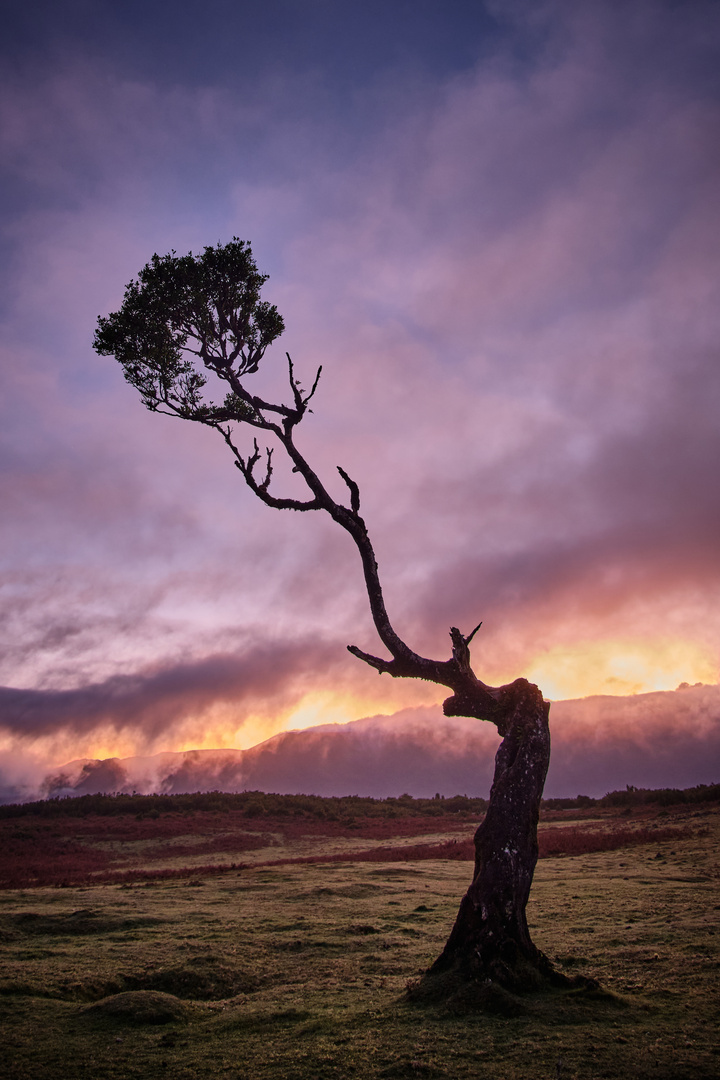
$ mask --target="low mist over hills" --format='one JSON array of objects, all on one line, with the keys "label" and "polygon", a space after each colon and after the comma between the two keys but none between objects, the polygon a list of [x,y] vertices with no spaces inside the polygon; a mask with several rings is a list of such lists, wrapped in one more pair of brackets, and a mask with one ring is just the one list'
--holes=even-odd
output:
[{"label": "low mist over hills", "polygon": [[[75,761],[48,775],[34,790],[0,779],[0,799],[5,802],[48,796],[61,796],[113,791],[176,793],[216,789],[228,791],[256,790],[327,795],[355,794],[382,797],[405,792],[417,796],[464,794],[486,797],[492,779],[494,755],[499,739],[492,725],[467,718],[445,718],[437,708],[406,709],[392,716],[376,716],[341,725],[328,725],[280,734],[247,750],[214,750],[161,753],[150,757]],[[716,781],[720,770],[720,686],[701,685],[623,698],[606,696],[554,703],[551,712],[553,755],[545,793],[547,797],[561,797],[584,793],[595,797],[628,784],[644,787],[684,787]]]}]

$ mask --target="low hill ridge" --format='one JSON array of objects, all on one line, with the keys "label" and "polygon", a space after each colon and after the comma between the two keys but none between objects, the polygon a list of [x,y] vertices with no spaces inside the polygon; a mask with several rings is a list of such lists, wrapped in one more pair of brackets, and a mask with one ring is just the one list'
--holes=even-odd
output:
[{"label": "low hill ridge", "polygon": [[[80,795],[98,792],[179,793],[202,790],[299,792],[321,795],[359,794],[380,798],[406,791],[415,796],[466,794],[486,797],[491,781],[494,755],[499,739],[492,726],[469,718],[446,718],[437,707],[423,707],[353,721],[281,733],[244,751],[227,749],[169,752],[125,758],[75,760],[47,776],[40,791],[26,793],[24,797]],[[626,697],[601,696],[557,702],[552,705],[553,757],[546,787],[546,798],[571,796],[580,792],[595,797],[628,784],[644,788],[683,787],[715,782],[720,752],[720,685],[699,685]]]}]

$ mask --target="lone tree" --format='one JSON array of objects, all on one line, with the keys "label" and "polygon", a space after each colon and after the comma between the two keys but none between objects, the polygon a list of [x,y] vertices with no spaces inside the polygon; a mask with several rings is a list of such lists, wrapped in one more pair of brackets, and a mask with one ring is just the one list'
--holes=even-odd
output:
[{"label": "lone tree", "polygon": [[[430,660],[413,651],[395,632],[386,611],[375,555],[360,509],[359,487],[340,465],[337,469],[349,492],[348,506],[336,501],[295,443],[295,432],[318,388],[320,368],[308,392],[303,389],[288,354],[289,404],[268,402],[247,388],[268,346],[285,330],[277,308],[259,298],[266,276],[259,273],[249,245],[235,238],[228,244],[205,248],[202,254],[154,256],[127,287],[121,309],[100,320],[93,346],[100,355],[114,355],[148,409],[212,427],[224,439],[247,486],[265,505],[279,510],[324,511],[351,536],[359,552],[374,626],[390,658],[371,655],[351,644],[349,652],[378,671],[396,678],[424,679],[451,690],[443,705],[444,715],[471,717],[495,724],[501,737],[487,812],[475,835],[476,856],[473,878],[444,949],[415,991],[415,996],[445,1000],[456,996],[491,1008],[502,995],[569,983],[531,942],[525,910],[538,855],[537,832],[539,807],[550,757],[549,706],[537,687],[523,678],[495,688],[479,680],[471,666],[469,645],[479,627],[464,635],[456,626],[450,629],[452,653],[448,660]],[[279,447],[306,485],[304,499],[274,493],[273,452]],[[220,405],[209,399],[206,388],[212,375],[226,393]],[[256,434],[250,451],[239,450],[235,434],[247,428]]]}]

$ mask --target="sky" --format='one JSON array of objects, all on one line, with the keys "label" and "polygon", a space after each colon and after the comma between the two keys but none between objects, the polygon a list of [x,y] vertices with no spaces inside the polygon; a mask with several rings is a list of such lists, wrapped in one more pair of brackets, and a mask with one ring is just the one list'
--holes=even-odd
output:
[{"label": "sky", "polygon": [[[238,236],[249,242],[288,330],[266,355],[256,388],[281,394],[286,349],[306,380],[324,365],[314,410],[298,431],[298,443],[339,499],[338,464],[357,480],[395,629],[418,652],[445,659],[450,625],[482,628],[472,643],[479,677],[495,685],[526,675],[553,701],[599,695],[625,698],[720,679],[720,348],[720,7],[711,0],[478,0],[342,2],[336,0],[6,1],[0,71],[0,274],[0,743],[6,776],[34,775],[70,760],[213,748],[248,748],[286,729],[436,708],[444,693],[435,686],[382,678],[345,652],[347,643],[378,652],[356,553],[344,533],[318,516],[282,514],[254,502],[214,432],[146,412],[114,361],[91,351],[96,319],[119,307],[125,287],[154,253],[185,253]],[[597,738],[611,748],[615,727],[597,713]]]}]

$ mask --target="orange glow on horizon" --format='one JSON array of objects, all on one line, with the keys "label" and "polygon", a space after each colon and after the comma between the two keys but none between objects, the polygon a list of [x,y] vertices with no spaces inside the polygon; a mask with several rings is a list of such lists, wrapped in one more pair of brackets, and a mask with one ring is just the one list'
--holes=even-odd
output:
[{"label": "orange glow on horizon", "polygon": [[[312,684],[312,672],[308,673],[306,692],[288,697],[284,702],[260,702],[253,708],[229,701],[213,702],[196,714],[171,723],[150,735],[135,727],[116,730],[107,725],[79,734],[65,728],[29,742],[8,736],[0,746],[9,757],[23,745],[23,754],[51,772],[74,760],[141,757],[167,752],[222,749],[246,750],[281,733],[326,724],[343,724],[372,715],[391,715],[408,707],[439,706],[448,691],[429,683],[377,678],[359,690],[346,684],[336,689]],[[679,637],[585,640],[556,645],[519,666],[521,673],[539,685],[545,696],[556,701],[600,695],[624,696],[674,689],[681,683],[718,683],[717,661],[708,647]],[[518,671],[504,679],[498,669],[496,682],[512,681]]]},{"label": "orange glow on horizon", "polygon": [[563,700],[600,695],[621,696],[676,689],[681,682],[715,684],[718,680],[718,664],[708,648],[687,640],[667,638],[640,640],[609,639],[556,646],[534,659],[527,669],[527,677],[539,685],[546,697],[552,700]]},{"label": "orange glow on horizon", "polygon": [[[224,706],[225,718],[221,719],[218,709],[213,710],[215,724],[208,724],[207,717],[202,722],[203,735],[199,738],[191,731],[192,724],[186,724],[187,737],[174,743],[173,749],[181,752],[194,749],[247,749],[284,732],[303,729],[326,724],[343,724],[375,714],[392,714],[404,707],[438,704],[444,695],[442,689],[426,684],[407,684],[399,687],[387,680],[376,695],[353,695],[346,691],[320,690],[310,691],[286,710],[279,711],[273,715],[259,713],[246,716],[241,725],[237,727],[237,718],[232,716],[232,706]],[[407,691],[401,696],[397,694],[398,689]]]}]

